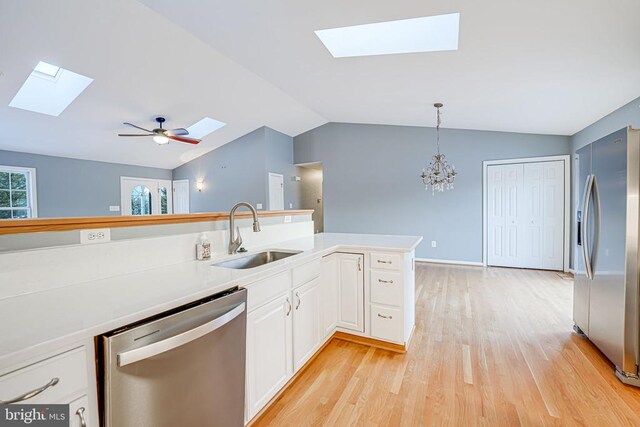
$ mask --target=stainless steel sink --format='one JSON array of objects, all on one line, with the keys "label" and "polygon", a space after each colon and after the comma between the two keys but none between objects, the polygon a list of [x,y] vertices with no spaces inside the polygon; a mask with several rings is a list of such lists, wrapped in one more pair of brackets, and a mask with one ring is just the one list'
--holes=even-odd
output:
[{"label": "stainless steel sink", "polygon": [[289,251],[279,250],[277,251],[265,251],[247,255],[237,258],[212,264],[213,266],[234,269],[248,269],[257,267],[295,255],[300,253],[303,251]]}]

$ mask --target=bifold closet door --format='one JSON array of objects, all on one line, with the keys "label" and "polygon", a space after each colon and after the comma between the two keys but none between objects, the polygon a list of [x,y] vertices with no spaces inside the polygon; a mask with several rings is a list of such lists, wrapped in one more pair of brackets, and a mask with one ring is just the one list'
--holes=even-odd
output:
[{"label": "bifold closet door", "polygon": [[564,226],[564,161],[550,161],[545,162],[494,165],[488,166],[488,265],[499,266],[557,270],[563,270]]}]

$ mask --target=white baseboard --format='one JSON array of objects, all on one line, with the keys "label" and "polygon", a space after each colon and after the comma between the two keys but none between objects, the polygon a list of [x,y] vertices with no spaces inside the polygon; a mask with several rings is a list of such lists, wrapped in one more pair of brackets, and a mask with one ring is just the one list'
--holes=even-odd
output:
[{"label": "white baseboard", "polygon": [[483,266],[485,265],[481,262],[461,261],[451,260],[435,259],[421,258],[414,259],[418,262],[445,264],[463,265],[468,266]]}]

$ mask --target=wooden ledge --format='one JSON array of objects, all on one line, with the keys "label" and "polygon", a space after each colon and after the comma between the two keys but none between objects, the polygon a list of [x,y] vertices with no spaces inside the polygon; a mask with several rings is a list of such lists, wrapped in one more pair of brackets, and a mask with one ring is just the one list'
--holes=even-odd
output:
[{"label": "wooden ledge", "polygon": [[[133,216],[76,217],[68,218],[57,218],[10,220],[0,220],[0,235],[40,232],[64,231],[84,229],[125,227],[199,222],[229,220],[229,212],[211,212],[206,213],[159,215]],[[257,211],[260,218],[296,215],[311,215],[314,210],[287,210],[283,211]],[[237,211],[235,215],[237,219],[251,218],[251,213],[247,211]]]}]

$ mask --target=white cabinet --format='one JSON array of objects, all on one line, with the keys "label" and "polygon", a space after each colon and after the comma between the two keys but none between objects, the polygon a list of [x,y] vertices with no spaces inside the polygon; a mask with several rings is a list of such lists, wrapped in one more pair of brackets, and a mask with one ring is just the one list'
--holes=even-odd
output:
[{"label": "white cabinet", "polygon": [[320,280],[321,299],[320,303],[321,311],[321,329],[323,338],[329,337],[334,331],[338,317],[338,277],[337,258],[334,253],[323,258],[322,261]]},{"label": "white cabinet", "polygon": [[[28,392],[38,389],[42,390],[26,400],[14,403],[31,404],[70,404],[69,419],[69,425],[74,427],[95,424],[96,419],[90,404],[88,395],[90,386],[87,363],[89,356],[85,347],[81,346],[63,353],[51,356],[43,360],[0,376],[0,400],[11,400]],[[95,388],[95,383],[90,385]]]},{"label": "white cabinet", "polygon": [[371,253],[370,257],[369,280],[369,328],[370,337],[407,346],[415,324],[415,265],[414,251],[405,253]]},{"label": "white cabinet", "polygon": [[89,424],[89,401],[87,396],[82,396],[81,398],[77,399],[70,403],[69,408],[69,427],[85,427]]},{"label": "white cabinet", "polygon": [[313,355],[319,347],[321,343],[320,304],[320,279],[317,277],[307,283],[293,290],[294,311],[293,312],[293,345],[294,371],[300,369]]},{"label": "white cabinet", "polygon": [[247,420],[252,419],[268,401],[285,385],[292,374],[293,367],[292,354],[292,313],[293,309],[289,294],[287,293],[247,314],[246,403],[246,414]]},{"label": "white cabinet", "polygon": [[364,254],[336,253],[337,262],[338,296],[338,315],[337,326],[342,328],[360,332],[364,332]]}]

